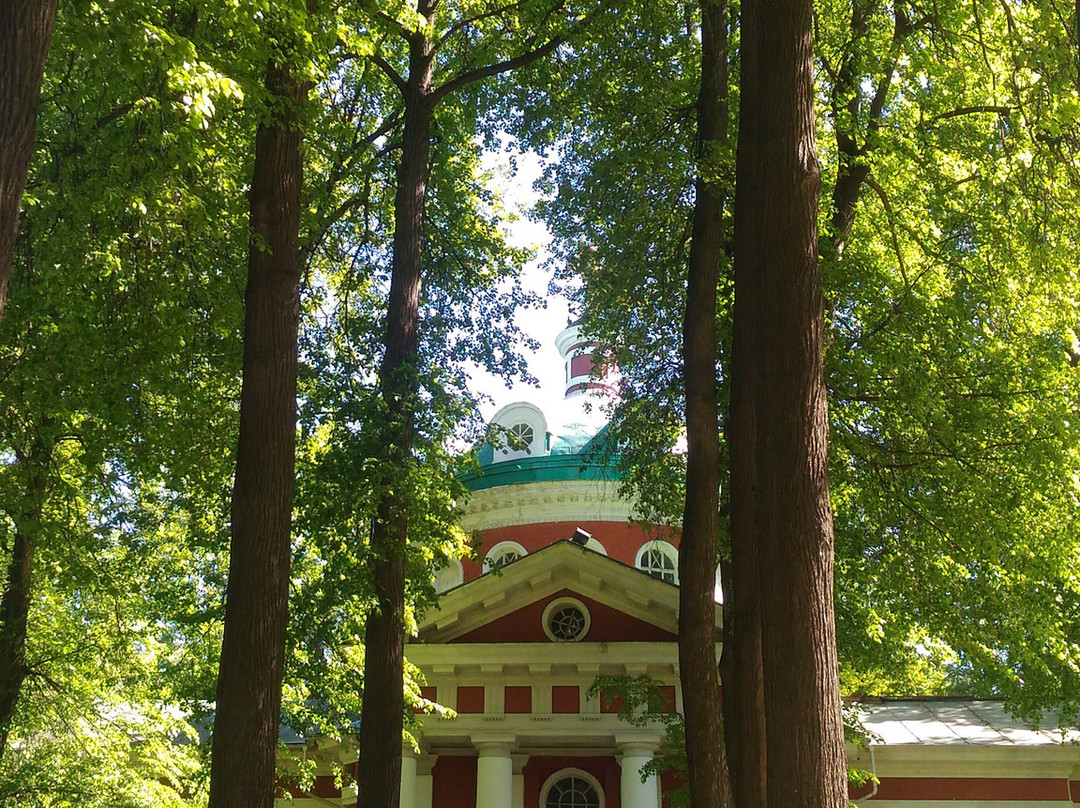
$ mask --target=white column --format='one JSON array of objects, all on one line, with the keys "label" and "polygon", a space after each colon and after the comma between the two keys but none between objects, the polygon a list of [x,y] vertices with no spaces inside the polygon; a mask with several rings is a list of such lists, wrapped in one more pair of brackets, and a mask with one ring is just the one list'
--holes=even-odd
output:
[{"label": "white column", "polygon": [[403,743],[402,750],[401,784],[400,789],[400,808],[416,808],[417,756],[410,743]]},{"label": "white column", "polygon": [[621,755],[621,808],[659,808],[659,786],[655,774],[650,774],[646,781],[642,783],[640,769],[652,760],[655,749],[655,744],[636,742],[619,743]]},{"label": "white column", "polygon": [[478,750],[476,808],[506,808],[511,805],[513,794],[513,761],[511,755],[511,744],[504,742],[481,742],[475,744]]}]

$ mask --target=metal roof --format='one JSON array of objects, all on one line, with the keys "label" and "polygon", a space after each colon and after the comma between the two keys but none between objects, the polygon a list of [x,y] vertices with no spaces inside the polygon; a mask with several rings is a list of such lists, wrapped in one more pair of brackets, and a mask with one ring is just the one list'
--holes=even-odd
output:
[{"label": "metal roof", "polygon": [[858,707],[863,726],[877,737],[873,742],[891,745],[1045,746],[1080,743],[1080,731],[1075,727],[1058,729],[1059,717],[1055,714],[1046,714],[1038,728],[1007,713],[1002,700],[955,698],[950,699],[885,699],[878,703],[860,703]]}]

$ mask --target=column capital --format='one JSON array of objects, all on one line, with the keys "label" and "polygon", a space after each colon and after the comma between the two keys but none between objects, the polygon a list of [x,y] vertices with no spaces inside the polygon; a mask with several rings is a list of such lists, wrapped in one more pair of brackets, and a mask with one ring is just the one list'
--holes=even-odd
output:
[{"label": "column capital", "polygon": [[472,738],[473,745],[477,750],[480,757],[510,757],[516,744],[516,737],[512,734],[501,734]]},{"label": "column capital", "polygon": [[438,762],[438,756],[431,754],[421,754],[418,759],[417,766],[417,772],[419,776],[431,776],[433,767]]},{"label": "column capital", "polygon": [[653,756],[660,747],[662,738],[658,733],[652,732],[624,734],[616,734],[615,739],[618,750],[621,754]]}]

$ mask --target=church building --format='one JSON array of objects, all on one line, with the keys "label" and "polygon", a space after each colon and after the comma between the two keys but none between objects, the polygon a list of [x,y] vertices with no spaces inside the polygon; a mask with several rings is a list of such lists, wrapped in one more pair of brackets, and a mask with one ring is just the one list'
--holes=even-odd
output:
[{"label": "church building", "polygon": [[[592,349],[573,324],[556,341],[566,368],[565,399],[555,413],[521,401],[502,408],[491,420],[503,438],[482,449],[480,471],[464,480],[471,493],[461,524],[480,539],[480,559],[454,560],[436,576],[440,607],[421,617],[418,633],[406,647],[407,660],[425,674],[423,697],[453,711],[422,715],[418,749],[404,749],[401,808],[667,808],[678,782],[670,775],[644,777],[641,772],[664,743],[661,725],[636,726],[619,718],[620,700],[591,688],[599,675],[650,676],[661,712],[683,710],[678,671],[678,538],[670,529],[647,531],[633,520],[633,504],[621,496],[613,469],[591,459],[605,435],[599,401],[611,388],[594,377]],[[853,801],[868,808],[1047,808],[1080,803],[1080,735],[1034,730],[1008,717],[999,702],[963,699],[886,700],[861,705],[863,719],[873,738],[867,750],[849,750],[850,764],[875,774],[876,781],[852,792]],[[298,755],[315,757],[323,773],[309,792],[292,787],[279,801],[279,808],[355,805],[355,791],[335,787],[333,772],[356,764],[356,746],[292,736],[285,739]],[[717,604],[715,619],[719,639],[722,613]]]}]

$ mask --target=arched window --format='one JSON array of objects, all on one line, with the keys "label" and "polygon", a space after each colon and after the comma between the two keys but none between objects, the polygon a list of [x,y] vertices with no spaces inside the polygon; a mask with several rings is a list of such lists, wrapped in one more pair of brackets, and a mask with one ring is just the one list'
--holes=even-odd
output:
[{"label": "arched window", "polygon": [[484,571],[488,572],[494,569],[500,569],[524,557],[527,553],[524,547],[517,542],[509,541],[504,541],[496,544],[486,553],[484,564]]},{"label": "arched window", "polygon": [[524,402],[518,402],[506,406],[494,415],[491,422],[497,433],[493,448],[492,463],[522,459],[540,457],[547,455],[547,422],[541,410],[534,405]]},{"label": "arched window", "polygon": [[446,565],[437,571],[434,578],[434,587],[437,593],[441,593],[461,584],[464,577],[462,563],[456,559],[449,559]]},{"label": "arched window", "polygon": [[525,422],[520,422],[511,426],[508,430],[508,442],[510,450],[523,451],[529,451],[533,443],[535,435],[533,427],[529,424]]},{"label": "arched window", "polygon": [[540,805],[544,808],[604,808],[603,790],[596,778],[586,772],[576,769],[564,769],[551,776],[545,783],[541,791]]},{"label": "arched window", "polygon": [[661,540],[653,540],[645,544],[639,549],[635,563],[638,568],[663,581],[673,584],[678,584],[678,557],[676,548],[668,542]]}]

